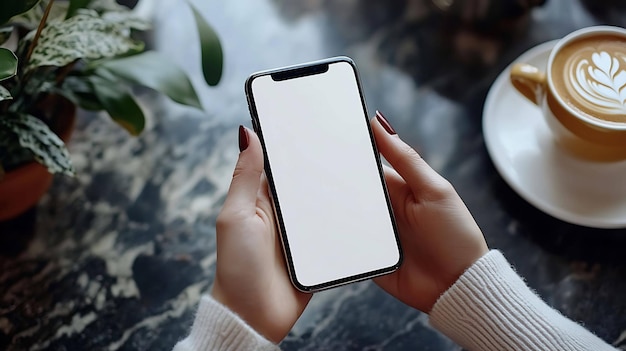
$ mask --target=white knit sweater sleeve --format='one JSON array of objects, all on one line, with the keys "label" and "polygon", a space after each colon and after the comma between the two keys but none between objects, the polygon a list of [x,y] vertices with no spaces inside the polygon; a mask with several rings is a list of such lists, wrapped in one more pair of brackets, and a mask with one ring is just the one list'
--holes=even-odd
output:
[{"label": "white knit sweater sleeve", "polygon": [[550,307],[537,296],[514,271],[503,255],[499,251],[493,250],[481,258],[464,273],[451,288],[446,291],[435,304],[430,315],[430,323],[436,328],[460,345],[469,350],[560,350],[591,350],[598,351],[615,349],[578,324],[568,319]]},{"label": "white knit sweater sleeve", "polygon": [[200,302],[197,312],[190,334],[184,339],[175,345],[173,351],[234,351],[249,350],[272,351],[278,351],[279,347],[266,339],[255,331],[240,318],[232,312],[209,296],[203,296]]}]

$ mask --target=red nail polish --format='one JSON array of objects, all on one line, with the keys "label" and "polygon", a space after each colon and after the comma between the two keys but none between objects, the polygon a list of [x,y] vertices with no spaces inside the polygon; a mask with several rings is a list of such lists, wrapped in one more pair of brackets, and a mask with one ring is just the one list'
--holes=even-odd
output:
[{"label": "red nail polish", "polygon": [[388,121],[381,112],[377,110],[376,113],[376,117],[379,122],[383,127],[389,134],[394,135],[398,133],[396,132]]},{"label": "red nail polish", "polygon": [[242,152],[247,149],[247,148],[249,144],[249,138],[247,130],[243,125],[239,125],[239,146],[240,152]]}]

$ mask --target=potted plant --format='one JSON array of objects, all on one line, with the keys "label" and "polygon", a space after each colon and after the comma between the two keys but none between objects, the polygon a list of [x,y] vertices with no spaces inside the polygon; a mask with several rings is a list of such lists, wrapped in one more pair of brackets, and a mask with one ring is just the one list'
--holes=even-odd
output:
[{"label": "potted plant", "polygon": [[[161,92],[176,102],[202,109],[199,98],[184,71],[158,52],[145,50],[143,42],[135,38],[135,32],[149,29],[149,23],[138,17],[128,8],[119,4],[114,0],[1,0],[0,5],[0,220],[10,218],[33,206],[48,189],[54,173],[73,175],[74,171],[65,143],[69,137],[74,123],[76,107],[94,111],[106,111],[111,118],[132,135],[138,135],[144,129],[144,113],[133,96],[130,88],[134,85],[144,86]],[[212,86],[219,82],[222,70],[222,49],[215,33],[192,5],[201,45],[202,67],[206,83]]]}]

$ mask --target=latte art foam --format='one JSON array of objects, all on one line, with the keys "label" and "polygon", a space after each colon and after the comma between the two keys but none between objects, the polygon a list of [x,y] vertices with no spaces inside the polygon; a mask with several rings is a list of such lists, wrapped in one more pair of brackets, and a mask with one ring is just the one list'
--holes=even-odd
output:
[{"label": "latte art foam", "polygon": [[568,105],[581,112],[591,117],[610,122],[626,123],[626,39],[618,37],[604,35],[590,38],[585,38],[566,45],[555,58],[552,68],[552,76],[555,88]]},{"label": "latte art foam", "polygon": [[595,52],[591,55],[591,60],[579,57],[571,57],[566,66],[566,72],[569,76],[572,88],[581,98],[581,103],[592,109],[599,109],[601,113],[618,115],[626,113],[626,55],[613,56],[605,51]]}]

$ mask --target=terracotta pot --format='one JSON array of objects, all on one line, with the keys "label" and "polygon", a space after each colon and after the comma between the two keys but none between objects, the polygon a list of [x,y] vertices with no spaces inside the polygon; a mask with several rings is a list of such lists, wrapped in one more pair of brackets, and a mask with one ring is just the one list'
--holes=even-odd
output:
[{"label": "terracotta pot", "polygon": [[[52,183],[53,175],[48,172],[47,168],[36,162],[31,162],[6,173],[0,181],[0,221],[6,220],[15,217],[29,209],[37,204],[42,196],[46,193]],[[52,104],[48,103],[51,108],[47,109],[48,115],[52,110],[52,114],[59,116],[54,118],[55,124],[51,127],[65,143],[69,140],[73,131],[76,118],[76,107],[68,101],[64,99],[56,98]]]}]

